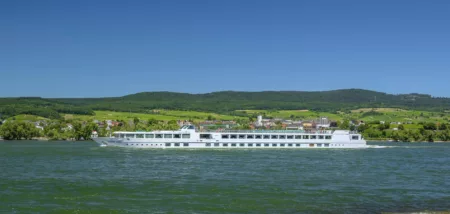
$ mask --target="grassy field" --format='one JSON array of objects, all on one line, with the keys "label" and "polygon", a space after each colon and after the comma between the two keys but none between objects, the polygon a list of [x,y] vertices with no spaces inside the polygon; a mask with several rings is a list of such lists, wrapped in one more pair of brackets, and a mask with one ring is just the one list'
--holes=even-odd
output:
[{"label": "grassy field", "polygon": [[[320,117],[327,117],[333,120],[353,119],[362,120],[367,122],[374,121],[399,122],[404,123],[410,121],[414,123],[425,122],[449,122],[450,112],[435,112],[417,111],[389,108],[383,108],[373,109],[367,108],[365,109],[357,109],[346,113],[342,112],[338,113],[318,112],[303,110],[282,110],[278,111],[256,110],[240,110],[241,113],[244,112],[250,115],[260,114],[266,117],[281,118],[288,119],[293,118],[299,120],[307,120],[316,119]],[[136,117],[142,120],[154,119],[161,120],[189,120],[200,121],[207,120],[209,116],[219,120],[228,120],[245,119],[248,117],[241,117],[204,112],[188,111],[158,110],[154,110],[154,114],[121,112],[103,111],[95,111],[95,115],[76,115],[66,114],[62,115],[65,119],[84,120],[82,121],[95,120],[132,120]],[[20,121],[31,121],[46,120],[46,118],[32,115],[17,115],[9,119],[13,119]],[[404,127],[407,128],[418,128],[416,127]]]},{"label": "grassy field", "polygon": [[205,120],[210,116],[218,120],[233,120],[241,117],[237,117],[228,115],[221,115],[212,113],[189,111],[178,111],[160,110],[156,110],[155,114],[135,113],[123,112],[101,111],[95,111],[95,115],[75,115],[67,114],[63,115],[65,119],[84,120],[84,121],[91,120],[133,120],[135,117],[141,120],[147,120],[151,119],[162,120],[187,120],[191,119],[195,121],[201,121]]},{"label": "grassy field", "polygon": [[49,119],[42,117],[33,115],[23,114],[19,114],[21,115],[17,115],[13,117],[8,118],[7,120],[25,121],[30,121],[34,122],[42,120],[49,120]]}]

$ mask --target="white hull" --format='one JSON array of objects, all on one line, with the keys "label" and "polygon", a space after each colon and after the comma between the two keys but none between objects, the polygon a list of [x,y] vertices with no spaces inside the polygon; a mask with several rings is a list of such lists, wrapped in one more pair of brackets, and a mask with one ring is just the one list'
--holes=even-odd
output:
[{"label": "white hull", "polygon": [[185,127],[178,131],[133,132],[118,132],[114,133],[115,137],[94,138],[94,140],[102,146],[110,146],[134,148],[166,148],[189,149],[225,149],[223,148],[232,149],[246,148],[265,149],[287,148],[289,149],[312,148],[367,148],[366,141],[362,139],[361,135],[345,131],[330,131],[310,132],[288,131],[284,130],[276,131],[255,131],[251,130],[241,131],[215,132],[196,132],[193,126]]}]

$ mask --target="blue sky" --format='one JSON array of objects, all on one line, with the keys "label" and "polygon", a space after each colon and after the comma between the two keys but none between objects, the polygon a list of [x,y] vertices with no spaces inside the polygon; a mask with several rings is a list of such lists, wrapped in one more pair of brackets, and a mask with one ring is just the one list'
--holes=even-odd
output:
[{"label": "blue sky", "polygon": [[244,1],[240,0],[216,1],[175,0],[153,1],[97,1],[23,0],[23,1],[0,1],[0,96],[83,97],[117,96],[146,91],[172,91],[194,93],[202,93],[223,90],[252,91],[273,90],[293,90],[308,91],[350,88],[361,88],[397,94],[415,92],[450,97],[450,1],[444,0],[419,1],[411,0],[396,0],[362,1],[358,0],[270,1]]}]

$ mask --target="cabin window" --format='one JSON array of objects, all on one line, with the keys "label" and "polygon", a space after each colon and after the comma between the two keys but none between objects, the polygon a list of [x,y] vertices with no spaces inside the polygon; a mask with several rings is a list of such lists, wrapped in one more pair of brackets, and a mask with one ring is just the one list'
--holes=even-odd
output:
[{"label": "cabin window", "polygon": [[133,134],[126,134],[126,137],[129,138],[134,138],[136,136]]},{"label": "cabin window", "polygon": [[303,139],[309,139],[309,135],[303,135]]},{"label": "cabin window", "polygon": [[292,144],[288,144],[288,147],[292,147],[294,145]]},{"label": "cabin window", "polygon": [[271,139],[278,139],[278,135],[271,135]]},{"label": "cabin window", "polygon": [[295,139],[301,139],[301,135],[295,135]]},{"label": "cabin window", "polygon": [[206,147],[210,147],[211,145],[211,143],[206,143]]},{"label": "cabin window", "polygon": [[147,134],[146,133],[145,138],[154,138],[154,134]]},{"label": "cabin window", "polygon": [[164,138],[172,138],[172,134],[164,134]]},{"label": "cabin window", "polygon": [[181,145],[178,143],[173,144],[176,146],[174,147],[179,147]]},{"label": "cabin window", "polygon": [[317,137],[318,136],[314,135],[309,136],[312,138],[310,139],[317,139]]},{"label": "cabin window", "polygon": [[329,147],[330,144],[324,144],[325,147]]},{"label": "cabin window", "polygon": [[239,139],[245,139],[245,136],[247,135],[239,135]]},{"label": "cabin window", "polygon": [[352,135],[352,140],[359,140],[359,136],[355,135],[353,137]]},{"label": "cabin window", "polygon": [[211,134],[200,134],[200,139],[212,139],[212,138]]},{"label": "cabin window", "polygon": [[289,135],[288,134],[287,139],[293,139],[293,135]]},{"label": "cabin window", "polygon": [[230,139],[237,139],[237,135],[230,135]]},{"label": "cabin window", "polygon": [[116,138],[119,138],[119,134],[114,134],[115,139]]},{"label": "cabin window", "polygon": [[331,135],[327,135],[326,134],[325,139],[330,140],[332,139],[332,136]]},{"label": "cabin window", "polygon": [[264,144],[265,147],[269,147],[269,144]]},{"label": "cabin window", "polygon": [[229,139],[229,135],[222,135],[222,139]]},{"label": "cabin window", "polygon": [[245,147],[245,144],[244,143],[240,143],[239,146],[241,147]]},{"label": "cabin window", "polygon": [[262,139],[262,136],[260,135],[255,135],[255,139]]},{"label": "cabin window", "polygon": [[144,138],[144,134],[136,134],[136,138]]},{"label": "cabin window", "polygon": [[319,135],[319,139],[324,139],[324,136],[323,135]]},{"label": "cabin window", "polygon": [[228,144],[227,143],[223,143],[222,146],[224,147],[228,147]]},{"label": "cabin window", "polygon": [[173,137],[175,138],[179,138],[177,139],[181,138],[181,134],[174,134]]},{"label": "cabin window", "polygon": [[249,142],[248,147],[252,147],[254,145],[250,143]]},{"label": "cabin window", "polygon": [[317,147],[322,147],[322,144],[317,144]]},{"label": "cabin window", "polygon": [[155,138],[162,138],[164,136],[161,134],[157,134],[156,133]]},{"label": "cabin window", "polygon": [[296,147],[300,147],[301,145],[300,144],[296,144]]},{"label": "cabin window", "polygon": [[232,143],[231,145],[232,147],[236,147],[236,143]]},{"label": "cabin window", "polygon": [[264,134],[263,139],[270,139],[270,135],[265,135]]},{"label": "cabin window", "polygon": [[165,143],[166,148],[167,147],[170,147],[171,145],[171,143]]},{"label": "cabin window", "polygon": [[280,134],[279,139],[286,139],[286,136],[285,135],[281,135]]},{"label": "cabin window", "polygon": [[254,135],[247,135],[247,139],[253,139],[254,137]]},{"label": "cabin window", "polygon": [[124,138],[124,134],[119,134],[119,138]]},{"label": "cabin window", "polygon": [[277,147],[277,144],[275,143],[271,145],[273,146],[271,147]]},{"label": "cabin window", "polygon": [[182,134],[182,138],[186,139],[190,138],[190,134]]},{"label": "cabin window", "polygon": [[184,148],[185,147],[188,147],[189,145],[189,143],[183,143]]},{"label": "cabin window", "polygon": [[219,147],[221,145],[218,143],[214,143],[214,147]]},{"label": "cabin window", "polygon": [[281,145],[280,143],[280,147],[284,147],[286,145],[282,143]]},{"label": "cabin window", "polygon": [[256,147],[260,147],[262,145],[258,143],[257,145],[256,143]]},{"label": "cabin window", "polygon": [[309,144],[309,147],[314,147],[314,144]]}]

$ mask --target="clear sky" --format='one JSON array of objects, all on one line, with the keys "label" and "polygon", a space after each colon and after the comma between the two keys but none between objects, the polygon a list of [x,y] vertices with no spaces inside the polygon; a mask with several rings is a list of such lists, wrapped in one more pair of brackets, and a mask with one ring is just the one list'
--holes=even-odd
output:
[{"label": "clear sky", "polygon": [[146,91],[168,91],[200,93],[224,90],[252,91],[271,90],[293,90],[308,91],[350,88],[361,88],[397,94],[415,92],[450,97],[450,0],[388,0],[366,1],[357,0],[267,1],[228,0],[224,1],[169,0],[153,1],[149,0],[117,1],[79,0],[75,1],[53,0],[18,0],[14,1],[0,1],[0,96],[83,97],[117,96]]}]

